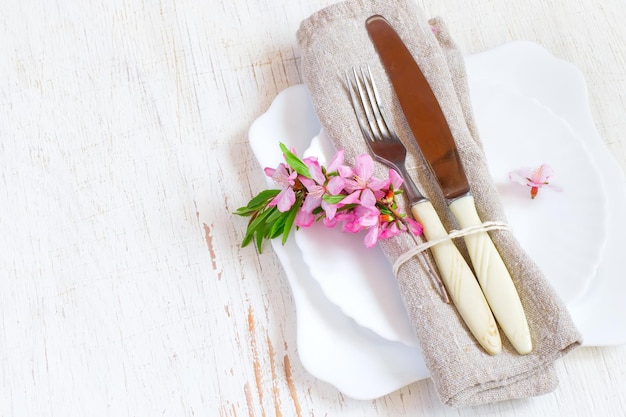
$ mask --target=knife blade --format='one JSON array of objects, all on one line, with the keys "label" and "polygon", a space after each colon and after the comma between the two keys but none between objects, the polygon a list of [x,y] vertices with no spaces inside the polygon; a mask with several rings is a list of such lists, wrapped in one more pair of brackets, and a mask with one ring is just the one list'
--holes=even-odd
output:
[{"label": "knife blade", "polygon": [[[390,80],[408,124],[430,169],[435,176],[451,211],[461,227],[465,228],[483,224],[478,215],[457,147],[445,116],[431,87],[411,53],[395,30],[383,16],[375,15],[367,19],[366,28]],[[464,238],[476,276],[494,315],[503,332],[517,351],[521,354],[526,354],[532,351],[532,342],[526,316],[517,291],[508,271],[498,251],[490,237],[485,231],[465,236]]]}]

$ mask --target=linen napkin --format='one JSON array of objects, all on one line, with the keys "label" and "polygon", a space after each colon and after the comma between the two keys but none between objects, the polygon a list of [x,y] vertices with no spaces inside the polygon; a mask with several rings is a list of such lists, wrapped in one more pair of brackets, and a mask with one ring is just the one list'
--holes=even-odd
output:
[{"label": "linen napkin", "polygon": [[[463,59],[441,19],[426,20],[416,4],[409,0],[348,0],[319,11],[302,22],[297,34],[301,55],[302,76],[310,91],[317,114],[325,130],[338,149],[345,149],[346,161],[351,162],[356,155],[368,152],[350,103],[348,91],[344,84],[345,74],[354,65],[370,65],[381,96],[393,125],[408,151],[407,166],[411,175],[425,195],[429,197],[448,230],[459,228],[448,209],[434,178],[425,165],[401,112],[398,102],[365,28],[365,20],[374,13],[384,16],[398,32],[408,46],[432,87],[448,120],[467,174],[480,216],[483,221],[506,221],[498,195],[487,169],[487,164],[473,120]],[[414,257],[400,268],[397,275],[397,282],[440,400],[450,406],[458,407],[545,394],[555,389],[558,383],[554,361],[581,344],[581,337],[563,304],[541,272],[520,246],[510,231],[501,230],[489,232],[511,274],[525,309],[534,345],[533,351],[526,356],[518,355],[502,333],[503,352],[491,357],[476,342],[463,323],[454,306],[443,302],[418,258]],[[408,237],[403,235],[379,242],[391,263],[416,244]],[[377,165],[378,177],[385,177],[387,168]]]}]

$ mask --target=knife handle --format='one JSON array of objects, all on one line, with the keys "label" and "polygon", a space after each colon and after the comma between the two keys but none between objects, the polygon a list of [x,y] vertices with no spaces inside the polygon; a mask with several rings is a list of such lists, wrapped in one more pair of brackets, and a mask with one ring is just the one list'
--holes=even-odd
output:
[{"label": "knife handle", "polygon": [[[492,311],[502,330],[519,354],[528,354],[532,349],[532,342],[524,310],[512,279],[499,253],[487,232],[479,232],[474,234],[466,235],[464,239],[478,280]],[[452,202],[449,207],[461,227],[465,228],[483,224],[477,213],[473,197],[469,195]]]},{"label": "knife handle", "polygon": [[[498,354],[501,350],[501,340],[495,319],[476,279],[467,263],[452,241],[446,240],[430,248],[447,291],[457,309],[470,331],[486,352],[492,355]],[[425,237],[430,241],[446,237],[448,235],[430,201],[425,200],[411,206],[412,216],[422,224]]]}]

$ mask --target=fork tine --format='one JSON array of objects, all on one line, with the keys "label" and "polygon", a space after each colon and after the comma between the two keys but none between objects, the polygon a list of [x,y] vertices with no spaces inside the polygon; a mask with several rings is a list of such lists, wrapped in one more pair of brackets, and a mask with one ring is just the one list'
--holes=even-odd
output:
[{"label": "fork tine", "polygon": [[[347,71],[345,75],[353,109],[355,113],[360,128],[366,140],[365,141],[371,152],[370,142],[375,141],[369,120],[367,117],[367,107],[363,99],[362,92],[359,87],[359,80],[355,69],[353,66],[354,83]],[[356,90],[359,95],[358,99],[355,92]]]},{"label": "fork tine", "polygon": [[364,68],[361,68],[361,72],[367,88],[370,104],[371,102],[372,107],[378,127],[381,133],[381,139],[388,138],[395,140],[399,140],[396,135],[394,130],[388,123],[386,113],[371,71],[371,67],[367,64],[367,73]]},{"label": "fork tine", "polygon": [[[385,140],[385,133],[383,129],[385,124],[381,119],[380,111],[378,107],[378,103],[373,90],[375,87],[370,73],[366,74],[365,70],[362,66],[360,69],[360,77],[356,77],[363,83],[363,89],[358,90],[360,91],[362,101],[368,103],[368,107],[371,112],[368,116],[369,125],[373,132],[374,140]],[[356,75],[356,69],[355,71],[355,77]],[[369,65],[368,70],[369,72]]]},{"label": "fork tine", "polygon": [[382,139],[377,129],[378,127],[377,116],[375,112],[375,106],[371,98],[370,89],[364,76],[362,67],[360,70],[361,74],[360,77],[355,66],[353,69],[353,74],[361,102],[364,109],[364,113],[368,123],[368,125],[374,141]]}]

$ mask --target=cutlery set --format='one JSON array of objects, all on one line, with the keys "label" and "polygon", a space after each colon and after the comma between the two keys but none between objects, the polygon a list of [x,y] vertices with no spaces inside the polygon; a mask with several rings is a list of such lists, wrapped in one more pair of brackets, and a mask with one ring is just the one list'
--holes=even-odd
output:
[{"label": "cutlery set", "polygon": [[525,313],[513,281],[499,253],[487,232],[480,227],[484,225],[477,212],[456,144],[440,105],[423,73],[400,37],[383,16],[375,15],[367,19],[366,28],[390,80],[405,118],[427,165],[436,178],[450,210],[463,230],[475,229],[463,236],[473,267],[473,271],[453,243],[430,201],[422,195],[408,174],[404,165],[407,151],[389,123],[369,69],[353,69],[352,76],[346,75],[346,82],[353,107],[367,146],[376,160],[397,171],[404,180],[404,187],[412,215],[423,225],[425,238],[430,242],[438,241],[430,249],[448,293],[469,330],[486,352],[492,355],[498,354],[503,347],[496,322],[519,354],[527,354],[532,351],[532,343]]}]

